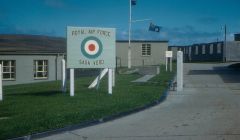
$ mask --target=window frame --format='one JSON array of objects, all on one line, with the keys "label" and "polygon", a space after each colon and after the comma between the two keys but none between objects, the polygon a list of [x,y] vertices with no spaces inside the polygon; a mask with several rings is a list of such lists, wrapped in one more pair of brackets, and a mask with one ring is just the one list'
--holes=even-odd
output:
[{"label": "window frame", "polygon": [[198,46],[195,46],[195,55],[198,55],[199,51],[198,50]]},{"label": "window frame", "polygon": [[210,44],[209,49],[209,54],[213,54],[214,50],[214,45],[212,44]]},{"label": "window frame", "polygon": [[206,54],[206,45],[203,45],[202,48],[202,54]]},{"label": "window frame", "polygon": [[[15,81],[16,79],[16,60],[0,60],[0,64],[2,65],[2,80],[5,81]],[[8,61],[9,62],[9,66],[4,66],[4,61]],[[4,78],[4,74],[9,74],[10,77],[8,78]],[[10,70],[5,72],[4,72],[4,68],[6,68]],[[13,61],[14,63],[15,64],[12,63]],[[13,68],[13,72],[12,70]],[[13,75],[15,76],[12,76]]]},{"label": "window frame", "polygon": [[152,55],[151,51],[152,49],[151,48],[151,44],[147,43],[148,44],[142,44],[141,49],[142,56],[147,57]]},{"label": "window frame", "polygon": [[[45,80],[49,78],[49,61],[47,60],[34,60],[33,63],[33,76],[34,80]],[[47,75],[45,76],[38,76],[38,72],[39,73],[43,75]],[[42,65],[39,65],[39,62],[42,62]],[[43,70],[39,70],[40,66],[42,69]],[[44,74],[45,73],[47,74]]]}]

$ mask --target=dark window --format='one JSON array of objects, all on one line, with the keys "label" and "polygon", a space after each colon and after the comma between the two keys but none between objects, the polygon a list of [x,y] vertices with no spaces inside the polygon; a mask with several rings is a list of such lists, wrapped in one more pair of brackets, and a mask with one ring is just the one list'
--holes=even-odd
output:
[{"label": "dark window", "polygon": [[150,56],[151,54],[151,45],[149,44],[142,44],[142,56]]}]

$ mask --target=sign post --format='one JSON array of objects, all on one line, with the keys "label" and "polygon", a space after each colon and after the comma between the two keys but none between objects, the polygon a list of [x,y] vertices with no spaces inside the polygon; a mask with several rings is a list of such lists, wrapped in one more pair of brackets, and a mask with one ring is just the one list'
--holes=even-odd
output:
[{"label": "sign post", "polygon": [[166,51],[165,55],[166,61],[166,71],[168,71],[168,57],[170,60],[170,72],[172,72],[172,51]]},{"label": "sign post", "polygon": [[108,94],[112,94],[113,81],[113,77],[112,70],[110,67],[108,70]]},{"label": "sign post", "polygon": [[[113,28],[105,28],[83,27],[72,27],[68,26],[67,29],[67,68],[70,68],[72,72],[71,71],[70,81],[74,82],[73,77],[74,79],[74,68],[98,68],[105,69],[103,68],[114,69],[116,66],[116,50],[115,52],[116,44],[116,40],[115,29]],[[71,95],[74,95],[74,84],[71,84],[72,90]],[[109,74],[110,72],[112,76],[112,72],[110,69]],[[111,83],[112,85],[112,81],[111,79]]]},{"label": "sign post", "polygon": [[62,59],[62,92],[65,93],[66,91],[66,64],[64,59]]},{"label": "sign post", "polygon": [[112,80],[112,87],[115,87],[115,69],[112,69],[112,77],[113,75]]},{"label": "sign post", "polygon": [[74,69],[70,69],[70,96],[74,96],[75,83],[74,82]]}]

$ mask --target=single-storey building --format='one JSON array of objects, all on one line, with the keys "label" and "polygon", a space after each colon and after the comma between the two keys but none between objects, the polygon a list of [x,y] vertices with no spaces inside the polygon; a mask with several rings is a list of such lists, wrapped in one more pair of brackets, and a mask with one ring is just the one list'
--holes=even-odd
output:
[{"label": "single-storey building", "polygon": [[169,46],[169,50],[172,50],[173,52],[174,58],[176,58],[176,55],[177,51],[183,51],[183,56],[184,62],[205,62],[214,61],[223,62],[228,61],[226,62],[236,61],[240,61],[240,41],[237,41],[233,40],[235,41],[230,41],[222,42],[224,41],[219,42],[203,43],[196,44],[185,46]]},{"label": "single-storey building", "polygon": [[[167,51],[168,47],[168,41],[160,41],[156,40],[152,41],[148,40],[132,40],[131,43],[131,60],[132,66],[142,66],[157,65],[164,64],[165,62],[165,51]],[[126,41],[117,41],[116,44],[117,67],[127,67],[128,65],[128,51],[129,45],[128,41],[124,40]]]},{"label": "single-storey building", "polygon": [[168,51],[172,51],[172,60],[176,61],[177,59],[177,53],[178,51],[182,51],[184,47],[185,48],[187,46],[168,46]]},{"label": "single-storey building", "polygon": [[60,80],[61,78],[61,61],[64,57],[66,51],[65,46],[65,41],[61,38],[52,38],[41,36],[12,35],[0,35],[0,63],[2,66],[2,71],[3,85],[8,85],[28,83],[47,81]]},{"label": "single-storey building", "polygon": [[[183,58],[184,62],[197,62],[219,61],[223,61],[224,59],[224,50],[223,52],[224,47],[224,43],[222,42],[213,42],[211,43],[202,43],[185,46],[169,46],[170,50],[177,51],[182,51],[183,53]],[[176,55],[176,52],[172,54]]]},{"label": "single-storey building", "polygon": [[236,41],[240,41],[240,33],[234,35],[234,40]]},{"label": "single-storey building", "polygon": [[[186,60],[184,61],[223,61],[224,59],[223,53],[224,43],[222,42],[212,42],[214,43],[209,43],[195,44],[191,46],[190,45],[188,49],[183,49],[187,51],[184,52]],[[189,49],[190,51],[192,53],[189,53]]]},{"label": "single-storey building", "polygon": [[[3,85],[8,85],[30,83],[48,81],[61,80],[61,75],[62,71],[61,66],[61,60],[66,58],[66,38],[51,37],[32,35],[0,35],[0,63],[3,67]],[[132,66],[144,66],[164,64],[164,58],[165,52],[168,47],[168,41],[155,41],[131,40],[132,60]],[[127,67],[128,41],[116,41],[116,63],[117,67]],[[79,75],[76,70],[76,75]]]}]

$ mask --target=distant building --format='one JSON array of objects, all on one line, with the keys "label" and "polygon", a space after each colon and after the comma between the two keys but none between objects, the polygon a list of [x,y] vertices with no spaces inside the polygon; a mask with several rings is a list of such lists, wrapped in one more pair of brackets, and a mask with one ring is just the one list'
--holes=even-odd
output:
[{"label": "distant building", "polygon": [[234,37],[235,42],[236,41],[240,41],[240,32],[239,34],[235,34]]},{"label": "distant building", "polygon": [[[165,62],[165,51],[167,51],[168,47],[168,41],[160,41],[140,40],[132,40],[131,43],[131,55],[132,66],[142,66],[157,65],[164,64]],[[128,65],[128,41],[117,41],[116,44],[117,67],[127,67]]]},{"label": "distant building", "polygon": [[238,41],[227,41],[225,46],[224,42],[219,42],[203,43],[195,44],[187,46],[169,46],[169,50],[173,50],[173,57],[176,58],[176,52],[179,50],[183,51],[184,57],[184,62],[212,62],[210,61],[219,62],[223,62],[228,61],[226,62],[236,61],[240,61],[240,42]]},{"label": "distant building", "polygon": [[240,61],[240,41],[227,41],[226,44],[226,60],[229,61]]},{"label": "distant building", "polygon": [[185,46],[170,46],[169,45],[168,50],[173,52],[172,60],[173,59],[175,62],[177,59],[177,51],[185,51],[183,50],[187,47]]}]

